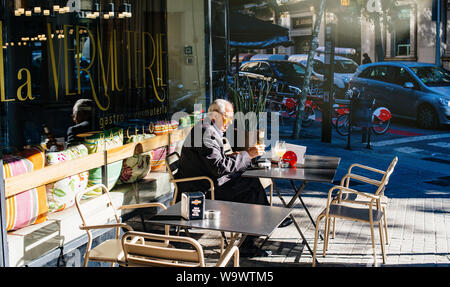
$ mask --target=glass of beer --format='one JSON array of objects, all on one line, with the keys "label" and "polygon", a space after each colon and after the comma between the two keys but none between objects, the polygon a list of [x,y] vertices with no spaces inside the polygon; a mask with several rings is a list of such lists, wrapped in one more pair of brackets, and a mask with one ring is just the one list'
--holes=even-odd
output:
[{"label": "glass of beer", "polygon": [[286,143],[283,141],[276,141],[275,145],[274,150],[275,155],[278,161],[278,165],[279,169],[281,167],[282,159],[283,156],[286,151]]}]

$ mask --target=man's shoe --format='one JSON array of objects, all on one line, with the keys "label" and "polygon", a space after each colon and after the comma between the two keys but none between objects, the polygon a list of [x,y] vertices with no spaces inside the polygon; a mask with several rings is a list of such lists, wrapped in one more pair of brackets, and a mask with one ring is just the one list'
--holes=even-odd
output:
[{"label": "man's shoe", "polygon": [[293,223],[293,220],[289,217],[288,217],[278,226],[281,228],[286,227]]}]

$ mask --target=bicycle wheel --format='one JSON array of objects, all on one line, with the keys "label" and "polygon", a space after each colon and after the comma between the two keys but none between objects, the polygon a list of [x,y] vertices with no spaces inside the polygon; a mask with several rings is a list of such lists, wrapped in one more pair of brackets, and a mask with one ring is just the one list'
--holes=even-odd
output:
[{"label": "bicycle wheel", "polygon": [[385,133],[386,133],[390,126],[390,119],[389,119],[385,121],[384,122],[379,119],[375,117],[373,117],[372,122],[372,126],[371,128],[374,134],[381,135]]},{"label": "bicycle wheel", "polygon": [[343,114],[339,116],[336,121],[336,131],[342,136],[346,136],[349,134],[349,130],[350,126],[349,118],[348,114]]},{"label": "bicycle wheel", "polygon": [[302,124],[303,127],[307,127],[311,126],[314,121],[315,117],[314,116],[314,111],[313,109],[309,107],[305,107],[303,115]]}]

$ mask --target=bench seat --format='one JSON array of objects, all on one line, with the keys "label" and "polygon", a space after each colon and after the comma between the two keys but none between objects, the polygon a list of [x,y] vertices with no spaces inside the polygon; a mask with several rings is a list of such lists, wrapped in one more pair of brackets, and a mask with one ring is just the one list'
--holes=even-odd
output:
[{"label": "bench seat", "polygon": [[[9,266],[24,266],[43,255],[53,250],[60,248],[64,248],[64,245],[80,237],[86,236],[86,231],[80,230],[81,220],[75,205],[62,211],[49,214],[47,221],[39,224],[33,225],[14,231],[8,233],[7,237],[9,260]],[[169,173],[163,172],[150,172],[147,177],[137,183],[123,184],[116,185],[110,192],[113,203],[116,208],[123,205],[152,202],[158,201],[161,197],[168,196],[173,192],[173,187],[170,181]],[[101,208],[102,201],[95,198],[82,200],[81,207],[90,210],[95,210]],[[100,218],[98,224],[104,224],[111,220],[108,218]],[[133,211],[131,210],[119,210],[118,213],[122,216]]]}]

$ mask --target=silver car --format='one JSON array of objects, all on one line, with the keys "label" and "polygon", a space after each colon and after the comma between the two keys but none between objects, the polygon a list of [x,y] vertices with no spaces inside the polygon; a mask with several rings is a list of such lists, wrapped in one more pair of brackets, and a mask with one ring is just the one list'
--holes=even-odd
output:
[{"label": "silver car", "polygon": [[349,84],[349,88],[355,87],[366,93],[374,97],[378,106],[384,106],[391,110],[392,114],[396,117],[417,120],[418,125],[422,128],[432,129],[438,127],[439,124],[450,124],[450,72],[438,66],[432,64],[416,62],[378,62],[360,66],[351,79]]}]

